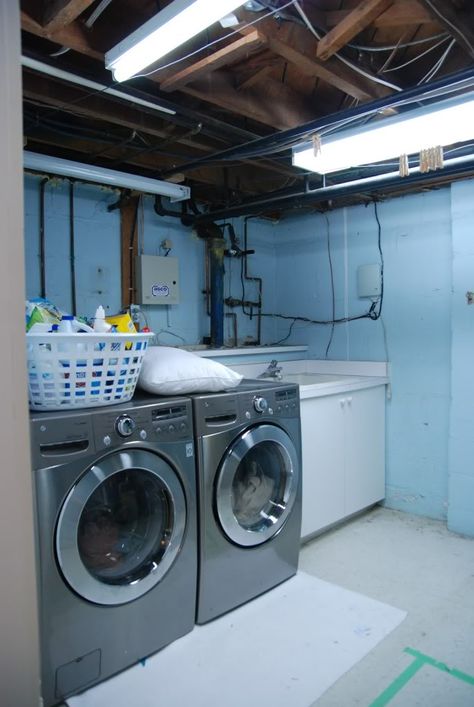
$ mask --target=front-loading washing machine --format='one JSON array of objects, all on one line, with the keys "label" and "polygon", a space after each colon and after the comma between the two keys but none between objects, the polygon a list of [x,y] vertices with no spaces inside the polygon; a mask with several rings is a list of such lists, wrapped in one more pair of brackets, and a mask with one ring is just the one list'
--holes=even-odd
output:
[{"label": "front-loading washing machine", "polygon": [[191,402],[187,399],[147,399],[108,407],[74,411],[37,413],[31,416],[32,454],[36,504],[43,702],[47,707],[104,679],[153,653],[191,630],[195,619],[197,564],[196,500],[195,465]]},{"label": "front-loading washing machine", "polygon": [[299,389],[294,385],[262,380],[250,381],[244,380],[234,389],[224,393],[193,395],[194,420],[197,457],[199,511],[198,516],[199,554],[197,622],[204,623],[252,599],[294,575],[297,571],[300,542],[301,514],[301,447]]}]

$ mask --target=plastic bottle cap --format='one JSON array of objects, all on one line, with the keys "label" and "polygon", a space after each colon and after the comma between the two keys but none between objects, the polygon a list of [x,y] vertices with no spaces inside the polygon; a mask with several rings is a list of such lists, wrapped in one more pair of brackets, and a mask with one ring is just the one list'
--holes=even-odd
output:
[{"label": "plastic bottle cap", "polygon": [[71,315],[63,315],[61,319],[61,320],[70,321],[71,321],[75,318]]}]

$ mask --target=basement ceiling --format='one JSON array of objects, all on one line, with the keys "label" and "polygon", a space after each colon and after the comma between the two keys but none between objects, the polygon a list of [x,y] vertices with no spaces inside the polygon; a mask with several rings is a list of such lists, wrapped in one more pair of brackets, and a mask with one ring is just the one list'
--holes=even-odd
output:
[{"label": "basement ceiling", "polygon": [[[301,0],[297,3],[280,0],[259,0],[235,11],[238,23],[225,29],[219,22],[144,72],[150,74],[116,85],[104,64],[104,53],[170,3],[141,0],[22,0],[24,126],[25,146],[29,150],[191,185],[194,199],[217,210],[282,193],[299,192],[309,185],[302,171],[292,167],[290,149],[251,156],[239,148],[262,138],[278,137],[280,133],[375,100],[397,95],[402,90],[429,83],[474,65],[474,9],[470,0]],[[101,84],[102,88],[73,82],[58,70]],[[131,94],[130,100],[111,95],[103,86]],[[221,152],[239,147],[232,159],[222,160]],[[167,112],[135,102],[133,97],[151,102]],[[406,184],[406,191],[417,187],[416,183]],[[357,194],[350,199],[360,200],[365,195]],[[439,172],[436,182],[447,179]]]}]

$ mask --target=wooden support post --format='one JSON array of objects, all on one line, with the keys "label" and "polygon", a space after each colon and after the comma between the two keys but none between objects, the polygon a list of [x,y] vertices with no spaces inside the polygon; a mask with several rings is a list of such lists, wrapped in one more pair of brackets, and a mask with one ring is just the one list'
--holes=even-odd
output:
[{"label": "wooden support post", "polygon": [[140,196],[131,196],[128,198],[124,199],[120,205],[121,225],[121,271],[122,293],[122,304],[123,308],[128,308],[135,298],[135,258],[138,253],[138,216],[140,205]]}]

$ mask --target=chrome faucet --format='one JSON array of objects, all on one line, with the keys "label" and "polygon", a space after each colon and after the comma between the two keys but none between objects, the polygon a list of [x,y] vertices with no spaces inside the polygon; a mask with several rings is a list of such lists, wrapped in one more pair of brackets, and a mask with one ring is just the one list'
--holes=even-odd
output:
[{"label": "chrome faucet", "polygon": [[282,380],[282,367],[278,365],[277,360],[272,360],[265,371],[261,373],[258,377],[261,378],[274,378],[278,380]]}]

